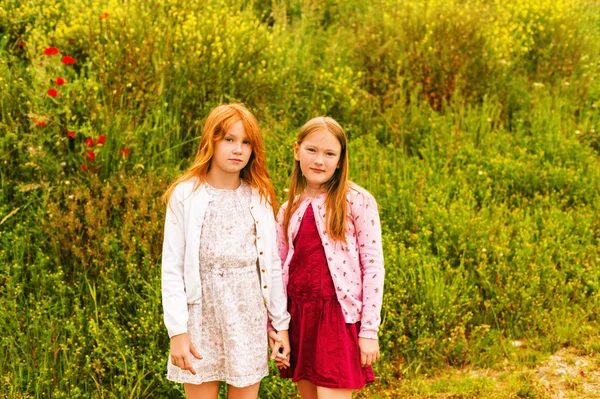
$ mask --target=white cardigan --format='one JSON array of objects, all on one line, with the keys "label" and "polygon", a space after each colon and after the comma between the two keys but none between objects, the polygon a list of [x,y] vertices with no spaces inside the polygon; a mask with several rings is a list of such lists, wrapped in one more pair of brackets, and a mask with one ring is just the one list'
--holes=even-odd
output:
[{"label": "white cardigan", "polygon": [[[177,185],[173,191],[167,207],[162,258],[162,297],[164,313],[164,321],[170,337],[187,332],[188,304],[202,305],[199,265],[199,249],[202,225],[207,207],[212,199],[202,183],[197,190],[193,190],[197,180],[191,179]],[[260,272],[261,289],[271,324],[277,330],[288,330],[290,316],[287,310],[287,300],[283,289],[281,261],[278,254],[276,240],[276,227],[272,208],[259,194],[257,189],[253,187],[250,211],[256,223],[256,242]]]}]

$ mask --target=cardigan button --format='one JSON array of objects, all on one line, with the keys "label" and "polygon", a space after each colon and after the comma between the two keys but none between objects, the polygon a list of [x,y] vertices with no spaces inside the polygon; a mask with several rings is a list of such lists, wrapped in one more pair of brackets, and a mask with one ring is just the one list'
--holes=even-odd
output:
[{"label": "cardigan button", "polygon": [[262,251],[258,254],[263,255],[263,252]]},{"label": "cardigan button", "polygon": [[260,270],[264,273],[265,271],[265,269]]},{"label": "cardigan button", "polygon": [[265,284],[263,288],[266,289],[267,288],[267,284],[266,286]]}]

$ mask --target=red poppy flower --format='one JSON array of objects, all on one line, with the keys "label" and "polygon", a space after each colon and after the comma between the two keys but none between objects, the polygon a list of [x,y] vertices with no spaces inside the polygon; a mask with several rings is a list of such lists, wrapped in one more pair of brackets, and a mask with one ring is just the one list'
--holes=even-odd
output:
[{"label": "red poppy flower", "polygon": [[76,63],[75,59],[69,56],[64,56],[61,61],[62,61],[62,63],[66,65],[71,65]]},{"label": "red poppy flower", "polygon": [[57,77],[55,80],[56,85],[59,85],[60,86],[65,84],[65,80],[61,77]]},{"label": "red poppy flower", "polygon": [[105,142],[105,137],[104,135],[100,135],[98,138],[98,144],[103,145]]},{"label": "red poppy flower", "polygon": [[40,120],[35,120],[34,123],[38,126],[43,127],[47,125],[46,121]]},{"label": "red poppy flower", "polygon": [[90,150],[86,151],[86,158],[90,161],[94,161],[95,159],[95,154],[93,150]]},{"label": "red poppy flower", "polygon": [[47,91],[47,94],[52,97],[56,97],[58,94],[57,90],[52,88]]},{"label": "red poppy flower", "polygon": [[49,47],[51,48],[47,48],[44,50],[44,54],[48,56],[55,55],[59,53],[59,51],[58,49],[54,47]]},{"label": "red poppy flower", "polygon": [[17,45],[20,47],[24,47],[25,44],[23,42],[19,42]]},{"label": "red poppy flower", "polygon": [[100,20],[103,20],[109,17],[109,14],[108,13],[104,13],[100,16]]},{"label": "red poppy flower", "polygon": [[76,136],[76,134],[74,132],[70,131],[68,131],[68,136],[71,138],[75,138]]},{"label": "red poppy flower", "polygon": [[92,167],[91,171],[93,172],[91,173],[96,173],[100,171],[101,167],[102,166],[97,166],[99,167]]},{"label": "red poppy flower", "polygon": [[83,172],[88,172],[88,169],[87,164],[82,164],[80,167]]},{"label": "red poppy flower", "polygon": [[86,145],[89,147],[93,147],[95,143],[93,138],[87,138],[85,141]]},{"label": "red poppy flower", "polygon": [[130,149],[125,148],[120,151],[120,152],[122,156],[126,158],[128,157],[130,153]]}]

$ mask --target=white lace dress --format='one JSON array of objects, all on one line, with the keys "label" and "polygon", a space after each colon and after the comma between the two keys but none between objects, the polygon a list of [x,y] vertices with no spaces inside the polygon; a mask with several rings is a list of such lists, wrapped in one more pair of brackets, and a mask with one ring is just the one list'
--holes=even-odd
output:
[{"label": "white lace dress", "polygon": [[196,375],[174,366],[169,359],[167,378],[176,382],[198,384],[210,381],[224,381],[236,387],[243,387],[255,384],[268,375],[267,312],[261,292],[257,265],[256,230],[250,207],[252,191],[249,184],[243,182],[237,190],[223,190],[214,188],[206,183],[206,187],[213,199],[208,206],[203,223],[200,244],[200,270],[202,289],[202,305],[189,305],[188,332],[192,342],[203,357],[202,361],[191,356]]}]

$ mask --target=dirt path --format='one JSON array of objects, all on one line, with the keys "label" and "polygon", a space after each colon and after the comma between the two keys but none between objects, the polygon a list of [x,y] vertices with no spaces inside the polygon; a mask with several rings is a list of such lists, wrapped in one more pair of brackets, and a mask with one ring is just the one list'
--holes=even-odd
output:
[{"label": "dirt path", "polygon": [[421,376],[393,381],[380,381],[367,387],[354,396],[358,399],[471,399],[479,398],[486,399],[520,398],[537,399],[600,399],[600,356],[584,355],[574,349],[562,349],[545,360],[527,366],[522,363],[507,361],[504,366],[494,369],[483,369],[471,368],[438,370],[435,376]]},{"label": "dirt path", "polygon": [[538,384],[541,392],[545,397],[554,399],[573,398],[600,398],[600,359],[587,356],[578,355],[575,351],[567,349],[562,349],[553,355],[546,361],[541,364],[535,371],[535,376],[531,379]]}]

